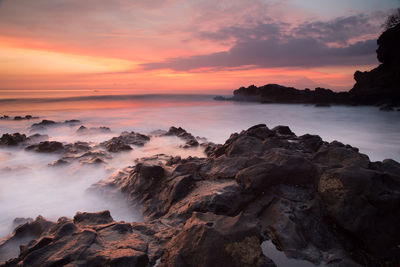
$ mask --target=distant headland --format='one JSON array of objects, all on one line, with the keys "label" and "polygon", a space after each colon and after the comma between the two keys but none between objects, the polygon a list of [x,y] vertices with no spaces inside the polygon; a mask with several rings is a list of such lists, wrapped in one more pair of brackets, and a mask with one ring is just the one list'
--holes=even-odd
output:
[{"label": "distant headland", "polygon": [[400,24],[387,28],[380,36],[377,41],[378,46],[377,53],[377,58],[381,64],[370,71],[363,72],[357,71],[353,74],[356,82],[352,89],[347,92],[335,92],[329,89],[319,87],[314,90],[307,89],[301,90],[276,84],[269,84],[258,87],[254,85],[247,87],[241,87],[233,92],[233,96],[228,98],[220,96],[214,98],[217,100],[248,101],[266,103],[296,103],[315,104],[321,106],[327,106],[331,104],[360,105],[381,105],[383,110],[393,110],[395,106],[400,106]]}]

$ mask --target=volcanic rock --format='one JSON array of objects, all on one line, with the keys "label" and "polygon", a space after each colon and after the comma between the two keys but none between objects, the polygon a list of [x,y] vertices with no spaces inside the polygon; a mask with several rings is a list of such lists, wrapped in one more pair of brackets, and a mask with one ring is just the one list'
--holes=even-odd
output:
[{"label": "volcanic rock", "polygon": [[[108,212],[95,214],[78,213],[73,220],[62,218],[48,231],[24,247],[18,257],[7,261],[8,266],[20,264],[30,265],[71,264],[94,265],[101,266],[114,261],[123,265],[141,266],[146,264],[168,266],[275,266],[262,254],[260,244],[266,240],[270,240],[289,257],[332,266],[396,266],[400,262],[398,241],[400,236],[398,207],[400,203],[400,165],[397,161],[370,162],[367,156],[359,153],[358,149],[336,141],[329,143],[314,135],[297,136],[287,127],[268,128],[265,124],[259,124],[239,133],[232,134],[225,143],[212,149],[206,158],[172,158],[155,163],[154,156],[143,160],[134,167],[129,167],[90,187],[91,192],[100,192],[104,196],[122,192],[133,206],[141,206],[145,221],[131,224],[114,222]],[[175,127],[171,132],[179,135],[185,132]]]},{"label": "volcanic rock", "polygon": [[16,146],[26,141],[27,139],[27,138],[25,134],[15,133],[12,134],[3,134],[1,138],[0,139],[0,146]]},{"label": "volcanic rock", "polygon": [[64,151],[64,146],[62,143],[55,141],[43,141],[45,142],[41,142],[38,144],[31,145],[25,148],[27,150],[32,150],[36,152],[45,153],[51,153],[55,152],[59,153]]}]

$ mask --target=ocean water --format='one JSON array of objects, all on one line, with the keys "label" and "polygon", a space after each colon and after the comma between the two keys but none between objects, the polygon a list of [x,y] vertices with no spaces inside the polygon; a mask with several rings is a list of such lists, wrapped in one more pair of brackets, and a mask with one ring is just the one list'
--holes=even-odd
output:
[{"label": "ocean water", "polygon": [[[357,147],[373,161],[391,158],[400,161],[400,112],[382,112],[377,107],[357,106],[348,106],[316,107],[312,105],[242,103],[223,101],[214,101],[211,95],[145,95],[143,96],[115,96],[75,97],[64,99],[38,99],[0,100],[0,116],[33,115],[41,118],[27,121],[0,120],[0,134],[20,132],[30,135],[29,126],[44,119],[59,121],[78,119],[83,123],[73,126],[63,126],[51,128],[39,133],[48,134],[51,140],[66,142],[85,141],[100,142],[119,135],[122,131],[133,131],[143,133],[149,133],[157,129],[167,130],[171,126],[181,126],[195,136],[204,137],[213,142],[222,143],[233,133],[246,129],[256,124],[265,123],[270,128],[280,125],[287,125],[298,135],[309,133],[319,135],[326,141],[336,140]],[[108,209],[115,220],[140,221],[142,217],[139,210],[134,210],[125,203],[123,196],[112,201],[107,201],[98,196],[87,193],[86,189],[92,184],[107,177],[118,169],[135,164],[135,159],[162,153],[167,155],[194,156],[205,156],[201,149],[183,149],[179,147],[183,142],[175,137],[153,138],[145,147],[135,147],[133,151],[116,155],[104,167],[82,166],[78,164],[60,168],[50,168],[47,164],[59,158],[55,154],[40,154],[12,148],[0,148],[0,239],[12,231],[12,220],[17,217],[35,217],[39,215],[54,220],[62,216],[72,217],[77,211],[99,211]],[[82,125],[89,127],[107,126],[111,128],[112,133],[102,134],[78,135],[75,131]],[[273,254],[264,244],[264,249]]]}]

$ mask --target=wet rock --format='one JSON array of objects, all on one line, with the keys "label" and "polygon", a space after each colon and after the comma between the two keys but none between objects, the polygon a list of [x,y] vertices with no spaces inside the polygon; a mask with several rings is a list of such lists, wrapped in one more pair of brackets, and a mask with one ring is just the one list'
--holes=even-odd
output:
[{"label": "wet rock", "polygon": [[16,146],[26,141],[27,139],[26,135],[25,134],[15,133],[13,134],[3,134],[1,138],[0,139],[0,146]]},{"label": "wet rock", "polygon": [[193,213],[193,215],[185,224],[183,228],[166,246],[165,251],[161,262],[163,266],[256,266],[276,266],[272,262],[265,257],[262,253],[260,245],[260,236],[256,224],[244,220],[240,217],[233,217],[220,216],[210,213]]},{"label": "wet rock", "polygon": [[43,153],[53,153],[55,152],[60,153],[64,151],[64,146],[62,143],[55,141],[43,141],[45,142],[41,142],[38,144],[31,145],[25,148],[25,149],[29,151],[33,151]]},{"label": "wet rock", "polygon": [[147,136],[139,133],[133,132],[123,132],[120,136],[116,137],[114,137],[111,139],[100,144],[103,146],[110,152],[112,152],[116,153],[116,152],[132,150],[132,148],[130,145],[142,146],[150,140],[150,137]]},{"label": "wet rock", "polygon": [[26,120],[37,119],[40,117],[35,117],[31,115],[19,116],[19,115],[12,118],[10,116],[6,115],[2,116],[0,116],[0,120],[12,120],[17,121]]},{"label": "wet rock", "polygon": [[[400,236],[398,229],[392,222],[400,220],[400,216],[397,211],[397,208],[400,203],[400,176],[386,174],[357,167],[348,167],[329,170],[322,175],[318,186],[318,190],[330,215],[339,226],[357,236],[372,253],[380,257],[384,258],[400,252],[400,248],[396,247]],[[398,256],[391,259],[398,260]]]},{"label": "wet rock", "polygon": [[164,135],[167,136],[176,136],[184,140],[185,142],[185,143],[182,148],[186,148],[195,147],[199,146],[199,143],[193,135],[189,133],[185,130],[183,128],[179,127],[172,126]]},{"label": "wet rock", "polygon": [[[262,256],[260,244],[265,240],[270,240],[289,257],[332,266],[395,266],[400,260],[398,242],[400,236],[398,207],[400,203],[400,165],[397,161],[370,162],[367,156],[359,153],[358,149],[336,141],[329,143],[314,135],[295,136],[286,126],[271,130],[265,125],[261,124],[231,135],[225,143],[212,148],[207,158],[183,158],[160,155],[140,159],[134,167],[127,167],[109,178],[92,186],[90,191],[99,193],[106,197],[123,193],[131,205],[142,208],[145,222],[129,224],[114,222],[108,212],[96,214],[79,213],[73,221],[65,219],[58,222],[56,227],[25,247],[18,258],[10,261],[16,264],[58,264],[63,263],[73,265],[77,262],[101,266],[114,260],[123,264],[153,264],[157,262],[162,266],[273,266],[272,262]],[[171,132],[178,135],[184,133],[182,128],[174,128]],[[92,159],[91,149],[83,159]]]},{"label": "wet rock", "polygon": [[82,212],[84,213],[79,212],[75,215],[73,220],[74,224],[85,225],[96,225],[107,224],[113,222],[113,220],[109,211],[108,210],[96,213],[92,213]]},{"label": "wet rock", "polygon": [[47,120],[45,119],[41,121],[42,122],[32,124],[30,127],[30,130],[33,131],[43,131],[50,127],[63,126],[75,126],[82,122],[79,120],[74,119],[70,120],[66,120],[63,122],[58,122],[51,120]]},{"label": "wet rock", "polygon": [[[97,213],[78,213],[73,220],[65,218],[60,218],[56,224],[54,223],[43,231],[41,237],[22,246],[18,257],[7,261],[3,266],[14,266],[18,265],[29,266],[61,266],[65,265],[78,266],[141,266],[145,267],[149,263],[148,248],[150,242],[156,243],[157,241],[139,231],[133,231],[132,225],[125,223],[114,223],[108,211]],[[153,227],[149,224],[147,227]]]},{"label": "wet rock", "polygon": [[[26,244],[32,240],[39,238],[42,234],[49,230],[55,223],[48,221],[41,216],[39,216],[33,221],[27,219],[25,220],[21,219],[17,219],[16,223],[27,221],[21,225],[17,226],[11,235],[0,241],[0,263],[13,257],[17,257],[20,250],[19,246]],[[5,266],[13,266],[13,264],[8,265],[6,263]]]},{"label": "wet rock", "polygon": [[96,134],[111,133],[111,129],[108,127],[100,126],[102,127],[92,127],[88,128],[82,125],[83,126],[79,126],[81,127],[77,129],[76,133],[81,135]]},{"label": "wet rock", "polygon": [[50,120],[42,120],[41,122],[32,124],[30,127],[31,130],[41,130],[46,129],[46,127],[52,126],[56,126],[58,123],[54,121]]},{"label": "wet rock", "polygon": [[290,129],[288,126],[284,126],[281,125],[274,127],[272,130],[276,132],[277,134],[282,135],[295,135]]},{"label": "wet rock", "polygon": [[107,150],[107,151],[115,153],[123,151],[128,151],[133,149],[128,145],[120,140],[116,139],[112,139],[104,143],[103,144]]}]

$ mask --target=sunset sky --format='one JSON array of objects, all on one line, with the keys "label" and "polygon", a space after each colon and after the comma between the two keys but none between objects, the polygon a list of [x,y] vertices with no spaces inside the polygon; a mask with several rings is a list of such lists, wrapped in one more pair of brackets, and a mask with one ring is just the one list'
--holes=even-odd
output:
[{"label": "sunset sky", "polygon": [[187,0],[0,0],[0,98],[19,96],[27,97],[43,95],[177,93],[228,93],[241,86],[277,83],[301,88],[322,86],[336,90],[351,90],[354,70],[367,70],[376,66],[376,39],[382,31],[382,24],[388,14],[400,5],[400,0],[222,0]]}]

